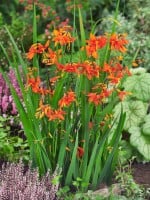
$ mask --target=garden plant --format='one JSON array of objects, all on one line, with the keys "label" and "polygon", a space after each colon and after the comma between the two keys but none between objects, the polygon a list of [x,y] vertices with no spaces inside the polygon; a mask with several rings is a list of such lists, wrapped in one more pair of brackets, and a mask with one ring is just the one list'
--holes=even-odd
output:
[{"label": "garden plant", "polygon": [[[114,171],[118,162],[119,151],[119,147],[123,131],[127,131],[131,134],[130,141],[131,145],[135,147],[145,161],[149,161],[149,151],[150,147],[149,140],[149,121],[150,117],[147,113],[149,96],[149,84],[146,86],[145,81],[149,82],[149,74],[145,72],[141,73],[132,74],[130,69],[138,53],[136,52],[132,59],[128,59],[128,47],[131,45],[126,33],[122,32],[117,33],[119,2],[117,0],[116,10],[111,21],[111,27],[105,34],[103,30],[99,32],[97,26],[99,21],[95,22],[89,19],[88,28],[85,25],[85,16],[80,5],[75,3],[71,10],[73,19],[72,24],[68,21],[58,24],[53,24],[48,31],[45,40],[39,37],[37,23],[38,19],[37,14],[39,8],[43,8],[42,13],[47,9],[40,4],[36,4],[30,5],[33,15],[33,43],[23,55],[19,48],[18,44],[14,38],[10,28],[6,26],[4,28],[11,45],[11,56],[2,43],[0,44],[2,52],[8,60],[10,71],[12,70],[16,79],[16,84],[13,84],[7,70],[2,67],[0,71],[10,90],[13,99],[11,104],[19,118],[21,126],[28,144],[32,164],[32,168],[37,168],[41,178],[48,172],[56,175],[53,183],[68,188],[73,191],[87,192],[89,190],[96,190],[102,182],[110,185]],[[3,139],[6,135],[4,130]],[[51,10],[47,10],[47,14]],[[145,87],[148,91],[144,90]]]}]

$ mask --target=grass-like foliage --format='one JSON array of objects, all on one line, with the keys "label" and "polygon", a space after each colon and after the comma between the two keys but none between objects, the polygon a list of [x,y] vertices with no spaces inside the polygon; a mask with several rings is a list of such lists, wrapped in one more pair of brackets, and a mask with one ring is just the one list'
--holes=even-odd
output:
[{"label": "grass-like foliage", "polygon": [[[49,168],[53,172],[57,166],[62,170],[61,183],[64,185],[72,185],[73,181],[79,181],[78,188],[83,191],[87,191],[88,187],[94,189],[103,181],[109,183],[114,169],[117,158],[118,144],[120,140],[125,118],[125,114],[121,111],[118,125],[116,125],[113,115],[113,107],[129,93],[122,91],[121,86],[124,78],[130,74],[128,68],[123,65],[121,59],[126,51],[126,46],[128,42],[125,35],[115,33],[115,19],[113,25],[111,34],[96,36],[93,27],[91,27],[91,34],[87,33],[84,27],[82,16],[82,12],[79,8],[79,14],[80,34],[76,30],[75,21],[73,27],[69,26],[60,27],[52,31],[51,38],[43,44],[37,42],[36,17],[36,12],[34,8],[33,39],[33,44],[27,53],[27,58],[30,62],[30,64],[23,60],[15,42],[9,30],[6,28],[8,34],[17,55],[12,62],[8,57],[8,59],[15,71],[22,94],[22,99],[20,99],[10,82],[6,73],[1,70],[4,77],[10,88],[19,113],[30,148],[30,155],[34,166],[38,167],[41,174],[45,174]],[[19,72],[18,65],[21,65],[26,78],[26,84],[23,83]],[[7,57],[7,50],[2,46],[3,51]],[[118,6],[117,6],[115,18],[117,17]]]}]

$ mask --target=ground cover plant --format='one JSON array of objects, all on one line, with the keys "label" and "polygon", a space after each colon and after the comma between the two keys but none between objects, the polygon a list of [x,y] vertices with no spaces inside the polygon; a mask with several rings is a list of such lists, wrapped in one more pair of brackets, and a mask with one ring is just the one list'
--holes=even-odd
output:
[{"label": "ground cover plant", "polygon": [[48,172],[44,177],[43,175],[42,181],[39,177],[38,170],[31,170],[30,168],[25,170],[25,166],[23,164],[21,160],[18,164],[12,163],[6,163],[8,164],[2,166],[2,168],[0,172],[0,181],[1,185],[0,190],[0,198],[4,200],[10,199],[35,200],[42,200],[40,199],[49,200],[54,200],[56,196],[56,193],[58,189],[58,184],[54,185],[52,183],[58,174],[56,173],[51,176]]},{"label": "ground cover plant", "polygon": [[[70,26],[68,20],[60,24],[50,26],[46,37],[41,40],[38,34],[37,17],[37,13],[45,11],[48,16],[49,10],[37,1],[34,5],[30,4],[28,8],[33,14],[33,43],[24,56],[20,51],[18,44],[11,33],[10,27],[5,27],[6,38],[9,38],[11,46],[11,57],[3,44],[1,42],[1,49],[8,61],[10,68],[15,74],[21,95],[19,96],[15,86],[11,81],[5,68],[0,70],[2,75],[10,89],[14,102],[11,98],[9,103],[5,103],[10,110],[16,106],[15,110],[19,117],[30,151],[30,158],[32,162],[32,167],[38,167],[40,176],[45,175],[48,170],[53,174],[57,168],[58,174],[56,184],[59,182],[61,187],[65,186],[72,191],[79,191],[77,195],[73,196],[79,199],[85,198],[89,190],[96,190],[102,181],[110,186],[112,176],[118,162],[118,156],[120,156],[120,150],[118,147],[123,144],[121,148],[128,148],[131,144],[139,152],[140,158],[145,161],[149,161],[149,117],[148,113],[149,87],[147,83],[149,79],[149,74],[145,72],[131,72],[130,68],[133,64],[138,52],[138,50],[132,58],[131,53],[128,58],[127,50],[130,46],[130,41],[128,41],[126,34],[120,31],[117,33],[119,0],[114,15],[111,19],[112,23],[111,27],[108,32],[103,34],[103,29],[99,34],[96,23],[91,18],[89,23],[84,24],[86,18],[80,5],[76,4],[72,10],[73,21]],[[130,135],[130,144],[126,141],[121,141],[122,131],[127,131]],[[4,130],[3,139],[4,141],[6,134]],[[7,105],[12,103],[12,107]],[[91,198],[90,193],[87,197]],[[129,154],[132,155],[132,149]],[[23,146],[22,142],[19,146]],[[82,192],[87,192],[86,195]]]}]

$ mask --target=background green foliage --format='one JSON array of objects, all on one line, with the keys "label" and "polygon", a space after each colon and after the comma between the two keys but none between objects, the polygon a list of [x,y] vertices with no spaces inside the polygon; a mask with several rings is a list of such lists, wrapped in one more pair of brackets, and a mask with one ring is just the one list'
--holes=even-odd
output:
[{"label": "background green foliage", "polygon": [[11,117],[4,117],[0,116],[0,160],[7,161],[19,161],[19,160],[21,157],[24,161],[28,161],[29,159],[29,150],[27,141],[21,136],[23,136],[23,132],[20,128],[17,123],[13,122],[13,127],[10,122],[11,121]]}]

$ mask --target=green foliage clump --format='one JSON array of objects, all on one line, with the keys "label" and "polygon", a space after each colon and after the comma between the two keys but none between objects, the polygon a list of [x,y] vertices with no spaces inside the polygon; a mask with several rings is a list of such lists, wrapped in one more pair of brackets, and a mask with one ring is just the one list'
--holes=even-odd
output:
[{"label": "green foliage clump", "polygon": [[27,161],[29,160],[29,150],[27,141],[24,139],[23,138],[23,134],[21,129],[17,123],[15,125],[14,118],[13,121],[13,125],[11,125],[11,121],[12,121],[11,117],[4,117],[0,116],[0,159],[6,161],[17,161],[21,158]]},{"label": "green foliage clump", "polygon": [[149,122],[150,118],[149,110],[150,88],[150,74],[141,70],[136,69],[134,70],[132,69],[133,74],[132,76],[127,78],[123,85],[123,86],[125,90],[130,92],[131,94],[129,97],[122,102],[117,105],[114,110],[115,112],[115,116],[117,116],[120,112],[122,107],[126,114],[126,118],[125,123],[124,130],[130,134],[129,139],[130,143],[134,150],[138,151],[137,152],[137,160],[150,161],[150,128]]}]

